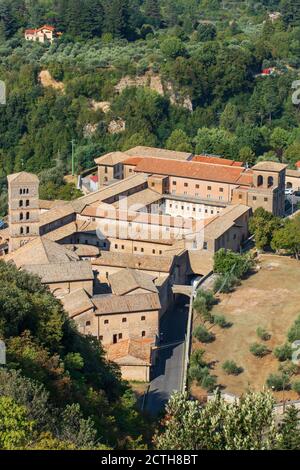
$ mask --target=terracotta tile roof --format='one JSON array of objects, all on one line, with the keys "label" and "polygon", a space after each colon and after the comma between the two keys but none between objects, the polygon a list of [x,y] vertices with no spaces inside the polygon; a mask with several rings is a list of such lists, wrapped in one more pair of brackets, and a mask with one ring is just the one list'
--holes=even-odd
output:
[{"label": "terracotta tile roof", "polygon": [[298,168],[300,168],[300,161],[296,162],[295,166]]},{"label": "terracotta tile roof", "polygon": [[132,206],[136,205],[139,205],[140,207],[135,209],[138,210],[144,207],[157,202],[163,198],[162,194],[159,193],[149,188],[146,189],[141,191],[140,191],[118,201],[114,203],[114,207],[119,208],[120,204],[122,201],[126,201],[127,207],[129,210]]},{"label": "terracotta tile roof", "polygon": [[24,265],[22,268],[40,277],[43,284],[47,284],[64,282],[87,281],[92,281],[94,277],[90,262],[88,261],[79,261],[75,262],[71,262],[31,265]]},{"label": "terracotta tile roof", "polygon": [[39,180],[37,176],[33,174],[25,172],[20,172],[18,173],[12,174],[7,176],[7,179],[9,184],[13,182],[24,183],[30,183],[34,182],[35,183],[39,183]]},{"label": "terracotta tile roof", "polygon": [[131,293],[138,289],[142,289],[149,292],[158,293],[157,289],[154,284],[154,280],[156,279],[156,276],[146,274],[140,271],[127,268],[111,275],[107,278],[112,289],[113,294],[118,295],[123,295]]},{"label": "terracotta tile roof", "polygon": [[191,269],[194,274],[204,276],[208,274],[212,271],[213,271],[214,262],[213,258],[213,254],[208,252],[204,250],[196,250],[192,251],[189,251],[189,260]]},{"label": "terracotta tile roof", "polygon": [[94,160],[97,165],[113,166],[117,164],[121,163],[128,159],[128,155],[126,153],[120,152],[112,152],[110,153],[97,158]]},{"label": "terracotta tile roof", "polygon": [[137,166],[135,170],[137,172],[141,172],[151,174],[157,174],[168,175],[178,177],[189,178],[199,180],[221,182],[231,184],[236,184],[244,170],[243,168],[237,167],[230,167],[194,162],[182,162],[174,161],[171,166],[169,160],[157,159],[144,159]]},{"label": "terracotta tile roof", "polygon": [[145,312],[150,311],[154,311],[159,310],[161,306],[158,294],[152,293],[146,294],[141,294],[120,296],[114,295],[105,295],[95,296],[92,300],[96,308],[95,315],[105,315],[123,313]]},{"label": "terracotta tile roof", "polygon": [[256,164],[253,168],[252,166],[252,170],[258,171],[262,171],[279,172],[287,168],[289,166],[286,164],[279,163],[277,162],[266,161]]},{"label": "terracotta tile roof", "polygon": [[143,157],[133,157],[129,158],[122,163],[125,165],[136,166],[142,159],[143,161]]},{"label": "terracotta tile roof", "polygon": [[238,184],[246,186],[252,186],[253,184],[253,171],[251,170],[247,170],[243,173],[242,173],[237,182]]},{"label": "terracotta tile roof", "polygon": [[40,227],[56,221],[63,218],[68,216],[74,214],[74,220],[75,218],[75,211],[70,203],[66,204],[65,204],[54,207],[48,211],[40,215]]},{"label": "terracotta tile roof", "polygon": [[80,258],[85,257],[89,258],[90,257],[95,258],[99,256],[100,252],[99,248],[95,246],[83,244],[65,244],[63,246],[75,254],[76,256]]},{"label": "terracotta tile roof", "polygon": [[298,170],[293,170],[287,169],[286,174],[286,176],[290,177],[299,178],[300,178],[300,171]]},{"label": "terracotta tile roof", "polygon": [[192,161],[203,163],[220,165],[227,166],[232,166],[243,167],[243,162],[240,162],[215,156],[203,155],[199,155],[201,156],[197,156],[193,157]]},{"label": "terracotta tile roof", "polygon": [[192,157],[192,153],[174,151],[165,149],[149,147],[139,146],[126,151],[126,154],[131,157],[154,158],[159,158],[171,160],[182,160],[182,161],[190,159]]},{"label": "terracotta tile roof", "polygon": [[61,301],[67,313],[72,317],[73,317],[86,312],[95,308],[87,292],[83,289],[79,289],[73,292],[72,292],[61,299]]},{"label": "terracotta tile roof", "polygon": [[223,235],[225,232],[235,225],[237,220],[243,215],[250,212],[251,208],[242,204],[238,204],[236,205],[231,205],[226,208],[219,217],[217,217],[211,221],[208,225],[205,226],[204,231],[204,238],[210,238],[208,239],[214,238],[216,239]]},{"label": "terracotta tile roof", "polygon": [[150,338],[145,338],[143,339],[130,339],[122,341],[112,345],[106,346],[107,356],[108,360],[115,362],[121,365],[133,365],[137,363],[139,364],[151,365],[151,351],[154,344],[154,340]]},{"label": "terracotta tile roof", "polygon": [[93,266],[109,266],[113,267],[126,268],[137,269],[147,271],[168,273],[171,269],[173,262],[173,256],[164,256],[144,255],[124,253],[110,252],[102,251],[99,258],[93,261]]},{"label": "terracotta tile roof", "polygon": [[38,31],[43,31],[41,30],[46,29],[50,31],[55,31],[56,28],[52,26],[48,25],[44,25],[37,30]]},{"label": "terracotta tile roof", "polygon": [[49,210],[59,206],[67,205],[68,203],[68,201],[58,200],[41,200],[40,198],[39,203],[39,208],[43,210]]},{"label": "terracotta tile roof", "polygon": [[5,261],[13,261],[18,268],[19,268],[25,265],[33,265],[68,262],[73,261],[79,261],[79,256],[75,253],[71,251],[66,247],[48,239],[45,237],[37,237],[37,238],[28,243],[17,250],[5,256]]}]

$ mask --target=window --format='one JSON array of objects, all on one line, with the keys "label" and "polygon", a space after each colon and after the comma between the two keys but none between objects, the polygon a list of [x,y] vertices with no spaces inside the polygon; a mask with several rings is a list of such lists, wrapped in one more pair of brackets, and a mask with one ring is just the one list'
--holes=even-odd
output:
[{"label": "window", "polygon": [[162,255],[162,251],[160,249],[159,254]]},{"label": "window", "polygon": [[209,243],[205,242],[203,244],[203,249],[206,250],[208,249],[208,244]]},{"label": "window", "polygon": [[239,199],[242,199],[242,194],[239,194]]},{"label": "window", "polygon": [[257,180],[257,184],[258,186],[262,186],[263,184],[263,176],[261,175],[259,175]]},{"label": "window", "polygon": [[223,188],[219,188],[219,192],[224,192],[224,189]]},{"label": "window", "polygon": [[121,332],[118,337],[119,337],[119,340],[122,340],[123,336]]},{"label": "window", "polygon": [[99,338],[100,341],[103,341],[103,337],[102,334]]},{"label": "window", "polygon": [[21,199],[19,202],[19,207],[23,207],[23,202]]},{"label": "window", "polygon": [[129,173],[132,173],[133,171],[133,169],[129,169]]},{"label": "window", "polygon": [[145,315],[144,317],[143,315],[141,318],[141,321],[145,321],[146,319]]},{"label": "window", "polygon": [[104,320],[104,324],[107,325],[109,324],[109,320]]},{"label": "window", "polygon": [[237,239],[237,235],[235,233],[233,236],[233,240],[236,240]]},{"label": "window", "polygon": [[184,183],[184,187],[188,187],[188,183]]},{"label": "window", "polygon": [[29,227],[26,227],[26,234],[29,234],[30,230]]},{"label": "window", "polygon": [[146,332],[144,331],[142,331],[142,337],[145,337],[146,336]]},{"label": "window", "polygon": [[144,253],[144,248],[141,248],[141,252]]},{"label": "window", "polygon": [[134,247],[134,251],[136,252],[137,251],[137,247]]},{"label": "window", "polygon": [[172,184],[174,186],[176,186],[177,182],[175,181],[173,181]]},{"label": "window", "polygon": [[127,318],[124,317],[122,320],[122,323],[127,323]]},{"label": "window", "polygon": [[108,172],[108,168],[106,166],[105,168],[105,174],[109,173]]},{"label": "window", "polygon": [[253,201],[256,201],[257,199],[257,197],[255,196],[253,196]]},{"label": "window", "polygon": [[91,326],[91,322],[90,321],[86,321],[86,326],[88,326],[86,327]]},{"label": "window", "polygon": [[208,190],[210,191],[212,188],[211,186],[208,186],[207,189]]},{"label": "window", "polygon": [[268,198],[266,196],[264,199],[264,202],[268,202]]},{"label": "window", "polygon": [[152,182],[151,185],[153,187],[155,187],[155,182]]},{"label": "window", "polygon": [[20,194],[21,196],[23,192],[23,191],[21,188],[19,192]]},{"label": "window", "polygon": [[115,245],[115,249],[118,249],[118,245],[116,243]]},{"label": "window", "polygon": [[21,227],[20,230],[20,234],[23,235],[24,231],[23,227]]},{"label": "window", "polygon": [[26,220],[29,220],[30,216],[30,214],[28,211],[26,214]]},{"label": "window", "polygon": [[26,200],[26,207],[29,207],[30,203],[30,201],[28,200]]},{"label": "window", "polygon": [[29,189],[26,189],[26,194],[29,194]]},{"label": "window", "polygon": [[198,184],[196,184],[196,189],[200,189],[200,185]]},{"label": "window", "polygon": [[23,220],[24,216],[23,217],[23,213],[20,213],[19,219],[20,221]]},{"label": "window", "polygon": [[123,251],[125,248],[125,246],[123,244],[121,248],[122,248]]},{"label": "window", "polygon": [[156,250],[154,248],[152,251],[152,254],[156,254]]}]

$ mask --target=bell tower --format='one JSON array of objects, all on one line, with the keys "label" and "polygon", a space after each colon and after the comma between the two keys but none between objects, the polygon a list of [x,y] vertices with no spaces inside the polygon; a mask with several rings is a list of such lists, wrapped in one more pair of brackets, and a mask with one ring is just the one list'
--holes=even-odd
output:
[{"label": "bell tower", "polygon": [[39,180],[37,176],[26,172],[13,174],[8,176],[8,193],[9,215],[9,234],[10,238],[9,245],[9,251],[13,252],[39,235]]}]

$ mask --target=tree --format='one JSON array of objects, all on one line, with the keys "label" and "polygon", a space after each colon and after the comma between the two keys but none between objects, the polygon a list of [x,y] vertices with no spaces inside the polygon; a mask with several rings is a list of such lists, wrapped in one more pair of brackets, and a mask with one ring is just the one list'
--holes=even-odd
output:
[{"label": "tree", "polygon": [[197,40],[201,42],[211,41],[215,39],[217,34],[217,30],[214,24],[210,23],[200,23],[197,28]]},{"label": "tree", "polygon": [[192,152],[193,148],[190,140],[186,133],[180,129],[175,129],[171,134],[166,143],[166,148],[172,150],[186,152]]},{"label": "tree", "polygon": [[242,162],[247,164],[250,165],[254,164],[256,160],[256,158],[255,154],[251,148],[252,147],[244,146],[246,147],[242,147],[239,151],[239,160],[243,161]]},{"label": "tree", "polygon": [[282,128],[276,127],[272,133],[270,139],[270,143],[272,147],[276,152],[278,158],[281,159],[284,151],[288,145],[290,136],[290,133]]},{"label": "tree", "polygon": [[232,154],[232,150],[235,143],[235,138],[227,131],[223,129],[214,129],[202,128],[198,130],[197,135],[195,139],[196,149],[196,154],[201,154],[205,153],[219,155],[226,157],[230,157]]},{"label": "tree", "polygon": [[163,41],[160,46],[161,51],[163,54],[167,59],[174,59],[180,56],[185,56],[186,52],[186,49],[183,42],[179,39],[179,38],[170,36],[163,40]]},{"label": "tree", "polygon": [[292,348],[290,344],[287,343],[282,346],[275,348],[274,353],[275,357],[281,362],[288,361],[286,360],[291,360],[292,356]]},{"label": "tree", "polygon": [[250,352],[255,356],[261,358],[265,356],[270,352],[266,346],[262,344],[258,343],[253,343],[250,347]]},{"label": "tree", "polygon": [[215,340],[215,335],[207,330],[204,326],[197,326],[194,332],[194,337],[200,342],[205,343],[209,343]]},{"label": "tree", "polygon": [[228,376],[229,375],[238,375],[242,373],[243,369],[236,364],[235,361],[232,361],[228,360],[223,363],[222,368]]},{"label": "tree", "polygon": [[299,417],[299,410],[293,405],[288,407],[284,415],[283,421],[280,425],[280,438],[278,447],[282,450],[299,450],[300,446],[300,433],[299,426],[300,422]]},{"label": "tree", "polygon": [[272,241],[270,246],[275,250],[284,250],[293,254],[294,257],[299,260],[300,258],[300,215],[291,220],[286,221],[283,227],[279,229],[274,232]]},{"label": "tree", "polygon": [[221,115],[220,122],[221,127],[227,130],[228,131],[233,132],[236,128],[238,124],[239,118],[239,114],[238,109],[236,105],[230,102],[228,103],[227,103],[224,110]]},{"label": "tree", "polygon": [[9,397],[0,397],[0,449],[7,450],[11,450],[20,449],[26,445],[31,440],[34,423],[33,421],[28,421],[26,414],[26,409],[22,406],[17,405],[13,399]]},{"label": "tree", "polygon": [[157,0],[145,0],[144,5],[144,13],[146,18],[149,23],[156,27],[159,27],[161,23],[162,18],[161,17],[160,6],[160,2]]},{"label": "tree", "polygon": [[259,393],[249,392],[238,402],[228,404],[218,394],[203,407],[198,401],[190,401],[187,394],[181,394],[177,393],[172,396],[167,406],[166,413],[166,418],[163,422],[163,429],[161,433],[157,432],[154,438],[155,449],[162,450],[250,450],[272,449],[278,445],[279,437],[277,433],[273,409],[274,401],[270,393],[264,392]]},{"label": "tree", "polygon": [[249,255],[243,255],[234,252],[230,250],[220,249],[214,256],[214,272],[218,274],[225,275],[232,275],[239,279],[249,272],[253,265],[253,261]]},{"label": "tree", "polygon": [[263,208],[258,208],[254,213],[252,217],[249,222],[249,229],[250,233],[254,235],[256,245],[259,250],[263,250],[271,246],[274,234],[282,225],[282,221],[278,218],[273,216],[273,214],[267,211]]}]

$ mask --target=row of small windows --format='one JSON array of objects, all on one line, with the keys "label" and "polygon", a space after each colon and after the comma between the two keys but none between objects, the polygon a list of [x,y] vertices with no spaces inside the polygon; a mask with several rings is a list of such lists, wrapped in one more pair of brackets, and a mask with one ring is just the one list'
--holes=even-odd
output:
[{"label": "row of small windows", "polygon": [[[119,246],[118,244],[115,244],[114,247],[116,250],[120,248],[121,250],[125,250],[125,246],[123,245]],[[162,250],[158,250],[158,251],[154,249],[152,251],[153,254],[157,254],[162,255]],[[141,254],[142,253],[146,252],[145,251],[145,250],[142,246],[140,249]],[[135,253],[136,252],[138,251],[138,247],[134,246],[136,247],[133,248]]]},{"label": "row of small windows", "polygon": [[[219,187],[219,192],[224,192],[224,188],[223,187]],[[207,186],[207,190],[210,191],[212,190],[212,186]],[[195,187],[196,189],[200,189],[200,185],[198,184],[196,184]],[[189,187],[189,183],[184,183],[184,187]],[[177,183],[178,182],[174,181],[172,183],[174,187],[175,185],[176,187]]]},{"label": "row of small windows", "polygon": [[[122,319],[122,323],[127,323],[128,320],[127,317],[123,317]],[[105,319],[104,322],[105,325],[108,325],[109,324],[109,320],[107,319]],[[146,316],[141,316],[141,321],[146,321]],[[87,326],[89,326],[88,324]]]},{"label": "row of small windows", "polygon": [[21,227],[20,230],[20,235],[24,235],[25,233],[28,234],[30,233],[30,229],[29,227],[23,228],[25,227]]},{"label": "row of small windows", "polygon": [[19,193],[21,194],[19,195],[28,194],[29,194],[29,189],[27,188],[21,188]]},{"label": "row of small windows", "polygon": [[[28,220],[30,219],[30,214],[28,211],[25,215],[25,219]],[[20,213],[20,221],[24,220],[24,214],[22,213]]]},{"label": "row of small windows", "polygon": [[[117,343],[118,339],[119,341],[123,339],[123,334],[121,333],[117,334],[119,335],[114,335],[113,340],[114,343]],[[141,335],[142,337],[146,337],[146,332],[144,331],[142,331]],[[103,341],[104,337],[102,336],[100,336],[99,339],[101,341]]]},{"label": "row of small windows", "polygon": [[[190,206],[184,207],[186,206],[181,206],[181,210],[183,211],[185,210],[190,211]],[[212,215],[216,212],[214,211],[216,210],[212,209],[211,208],[210,212]],[[208,209],[204,209],[204,211],[207,215],[209,211]],[[198,208],[198,212],[200,213],[202,212],[202,208]],[[193,212],[196,212],[196,207],[193,207]],[[172,208],[173,208],[173,204],[169,204],[169,207]],[[175,209],[178,210],[178,205],[177,206],[176,204]],[[218,209],[217,211],[218,215],[220,212]]]},{"label": "row of small windows", "polygon": [[[24,205],[24,201],[22,200],[20,200],[19,203],[19,207],[23,207]],[[30,203],[30,201],[28,200],[25,201],[25,205],[27,207],[29,207]]]}]

